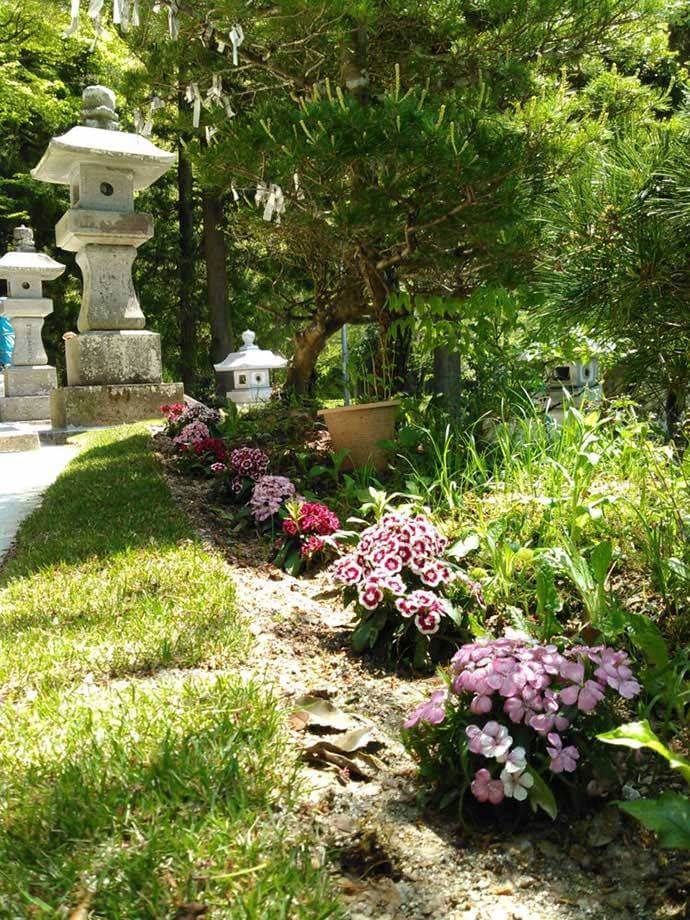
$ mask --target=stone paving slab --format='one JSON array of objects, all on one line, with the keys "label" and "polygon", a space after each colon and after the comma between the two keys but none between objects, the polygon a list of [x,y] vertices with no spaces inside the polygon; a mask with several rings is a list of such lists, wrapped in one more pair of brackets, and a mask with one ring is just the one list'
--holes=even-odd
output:
[{"label": "stone paving slab", "polygon": [[29,427],[14,423],[0,422],[0,453],[21,452],[38,449],[40,445],[38,433]]},{"label": "stone paving slab", "polygon": [[40,503],[44,491],[57,477],[75,455],[77,451],[74,446],[44,446],[39,450],[0,454],[0,563],[13,542],[20,524]]}]

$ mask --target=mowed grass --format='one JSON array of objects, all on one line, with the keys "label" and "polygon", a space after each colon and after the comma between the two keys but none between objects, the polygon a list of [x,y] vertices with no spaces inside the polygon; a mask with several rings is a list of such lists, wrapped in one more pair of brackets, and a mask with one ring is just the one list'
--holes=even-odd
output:
[{"label": "mowed grass", "polygon": [[65,917],[141,918],[190,917],[203,905],[206,918],[319,918],[337,915],[316,850],[298,831],[290,814],[298,784],[295,759],[284,734],[282,713],[270,693],[255,682],[241,681],[236,668],[250,658],[251,643],[246,623],[236,608],[233,587],[222,558],[205,549],[171,498],[142,427],[92,435],[20,532],[16,553],[0,575],[0,918]]}]

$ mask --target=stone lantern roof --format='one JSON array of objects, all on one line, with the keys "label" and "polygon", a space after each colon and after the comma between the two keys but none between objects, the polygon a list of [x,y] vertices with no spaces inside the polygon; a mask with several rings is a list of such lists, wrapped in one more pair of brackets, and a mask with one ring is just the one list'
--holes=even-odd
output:
[{"label": "stone lantern roof", "polygon": [[36,252],[32,229],[22,225],[14,230],[13,234],[14,250],[8,252],[0,258],[0,278],[11,279],[16,276],[33,276],[42,280],[53,280],[60,276],[65,270],[65,265],[56,261],[44,253]]},{"label": "stone lantern roof", "polygon": [[157,147],[149,140],[138,134],[119,131],[119,121],[115,108],[115,95],[107,87],[93,86],[84,90],[82,116],[85,124],[73,128],[65,134],[51,139],[47,150],[36,167],[30,171],[33,178],[55,184],[69,184],[71,175],[76,165],[95,164],[110,166],[115,169],[128,170],[133,174],[135,191],[147,188],[165,173],[176,160],[176,155]]},{"label": "stone lantern roof", "polygon": [[254,342],[255,338],[255,333],[249,329],[242,333],[243,345],[237,352],[231,353],[221,363],[213,365],[217,372],[264,370],[285,367],[287,363],[287,359],[280,355],[269,350],[260,349]]}]

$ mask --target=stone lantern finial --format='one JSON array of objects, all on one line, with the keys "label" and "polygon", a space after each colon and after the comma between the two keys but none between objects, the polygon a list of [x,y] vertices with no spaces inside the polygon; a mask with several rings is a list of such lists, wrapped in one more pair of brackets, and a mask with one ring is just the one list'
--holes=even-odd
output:
[{"label": "stone lantern finial", "polygon": [[35,252],[34,231],[29,227],[23,224],[13,230],[13,238],[14,250],[18,252]]},{"label": "stone lantern finial", "polygon": [[116,98],[113,91],[103,85],[93,85],[85,88],[82,95],[82,116],[85,126],[113,130],[119,130],[119,117],[116,111]]}]

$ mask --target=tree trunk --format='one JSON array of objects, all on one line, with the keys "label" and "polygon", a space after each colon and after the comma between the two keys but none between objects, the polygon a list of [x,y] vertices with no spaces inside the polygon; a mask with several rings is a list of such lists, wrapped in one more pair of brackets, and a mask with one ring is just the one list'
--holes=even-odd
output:
[{"label": "tree trunk", "polygon": [[301,331],[296,335],[293,356],[288,369],[285,385],[285,389],[299,397],[307,396],[312,393],[316,377],[315,369],[318,358],[324,348],[329,337],[342,326],[342,323],[331,331],[329,331],[322,317],[316,317],[307,328]]},{"label": "tree trunk", "polygon": [[446,346],[438,346],[434,351],[433,392],[440,395],[442,404],[448,411],[457,411],[460,405],[461,387],[461,361],[460,356],[456,351],[452,351]]},{"label": "tree trunk", "polygon": [[[225,211],[222,193],[218,189],[204,192],[202,198],[204,247],[207,281],[207,291],[211,337],[211,356],[214,364],[222,361],[232,349],[233,341],[233,333],[228,294],[227,249],[224,231],[225,223]],[[217,393],[222,396],[227,390],[227,382],[217,376]]]},{"label": "tree trunk", "polygon": [[328,296],[319,298],[321,305],[308,325],[295,335],[293,356],[288,369],[284,391],[300,396],[309,395],[313,390],[316,377],[316,363],[329,338],[340,330],[345,323],[360,324],[371,320],[369,303],[357,274],[344,278],[344,283],[340,290]]},{"label": "tree trunk", "polygon": [[195,276],[193,178],[191,162],[184,146],[178,143],[178,168],[177,172],[178,186],[179,258],[178,306],[180,334],[180,370],[185,392],[192,393],[195,387],[197,354],[197,323],[196,306],[194,298],[194,282]]},{"label": "tree trunk", "polygon": [[665,403],[665,414],[666,434],[669,441],[679,442],[680,436],[680,424],[686,407],[688,383],[684,374],[670,378]]}]

